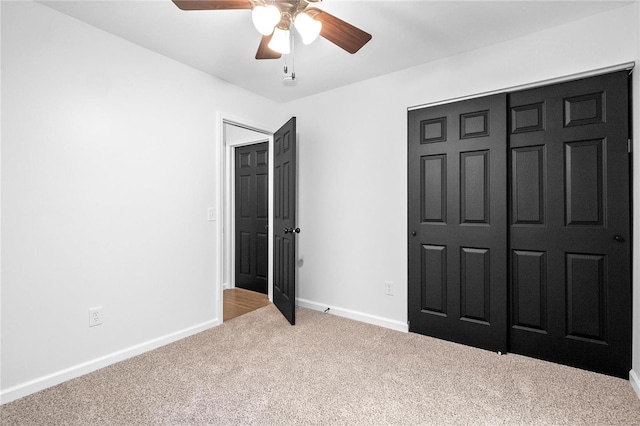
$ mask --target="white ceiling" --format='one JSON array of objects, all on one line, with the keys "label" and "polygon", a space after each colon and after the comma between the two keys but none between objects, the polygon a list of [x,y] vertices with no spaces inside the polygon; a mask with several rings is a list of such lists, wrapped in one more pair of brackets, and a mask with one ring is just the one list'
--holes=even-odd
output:
[{"label": "white ceiling", "polygon": [[353,56],[322,38],[310,45],[304,45],[298,39],[294,56],[297,81],[294,86],[285,85],[282,80],[284,60],[255,60],[254,56],[261,36],[253,27],[249,10],[211,11],[181,11],[169,0],[141,0],[117,1],[105,0],[59,1],[43,0],[43,4],[101,29],[277,102],[285,102],[384,74],[570,22],[628,4],[633,1],[595,1],[591,0],[551,1],[485,1],[481,0],[469,1],[365,1],[325,0],[318,7],[372,34],[372,40]]}]

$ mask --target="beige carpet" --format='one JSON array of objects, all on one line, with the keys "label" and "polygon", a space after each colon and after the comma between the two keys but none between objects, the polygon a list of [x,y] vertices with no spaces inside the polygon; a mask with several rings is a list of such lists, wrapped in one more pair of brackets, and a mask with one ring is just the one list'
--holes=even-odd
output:
[{"label": "beige carpet", "polygon": [[560,424],[581,425],[640,424],[640,402],[627,381],[515,355],[500,356],[493,353],[418,335],[398,332],[305,309],[298,309],[298,325],[291,327],[272,304],[213,329],[2,406],[0,417],[1,425],[199,425],[240,424],[270,425],[337,424],[349,425],[416,424]]}]

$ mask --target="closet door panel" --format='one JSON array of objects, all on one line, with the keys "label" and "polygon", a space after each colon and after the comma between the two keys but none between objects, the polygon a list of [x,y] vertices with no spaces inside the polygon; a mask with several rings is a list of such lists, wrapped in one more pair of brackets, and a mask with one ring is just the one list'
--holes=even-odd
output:
[{"label": "closet door panel", "polygon": [[409,112],[409,215],[408,219],[409,243],[409,315],[411,331],[496,351],[506,351],[507,322],[507,299],[506,294],[507,272],[507,196],[506,95],[502,94]]},{"label": "closet door panel", "polygon": [[[510,233],[511,265],[509,338],[510,351],[621,377],[629,377],[631,349],[630,215],[628,135],[628,105],[627,72],[612,74],[514,93],[509,96],[510,124],[511,229]],[[531,263],[531,253],[544,253],[544,267],[538,268]],[[532,110],[534,105],[540,105],[536,113]]]}]

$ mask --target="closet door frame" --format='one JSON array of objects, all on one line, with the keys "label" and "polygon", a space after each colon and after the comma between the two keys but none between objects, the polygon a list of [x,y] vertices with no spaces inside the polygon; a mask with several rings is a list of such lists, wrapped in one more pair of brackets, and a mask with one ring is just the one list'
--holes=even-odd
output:
[{"label": "closet door frame", "polygon": [[[427,104],[419,105],[408,109],[409,113],[412,111],[449,104],[465,100],[480,98],[495,94],[508,94],[534,88],[540,88],[560,83],[571,82],[576,80],[608,74],[624,70],[630,73],[634,66],[633,62],[614,66],[547,80],[520,86],[508,88],[501,90],[483,93],[471,96],[451,99]],[[512,309],[512,292],[511,284],[513,269],[513,259],[510,253],[509,258],[504,267],[507,272],[508,302],[508,309],[509,327],[505,331],[506,336],[510,335],[509,329],[513,324]],[[509,187],[509,197],[507,201],[510,205],[505,208],[509,213],[509,221],[507,227],[507,231],[510,235],[511,215],[511,193],[512,189],[511,173],[512,153],[510,148],[504,147],[508,152],[508,163],[509,165],[505,174],[505,180]],[[408,292],[409,298],[408,303],[409,331],[415,331],[411,324],[412,298],[415,298],[415,290],[412,294],[411,287],[411,277],[416,273],[411,271],[411,265],[409,268],[409,278],[410,280]],[[409,258],[412,259],[411,250],[412,231],[415,226],[408,217],[408,227],[407,232],[409,244]],[[609,374],[625,377],[628,373],[628,368],[630,368],[631,351],[629,350],[629,358],[628,367],[624,373],[600,371]],[[633,240],[631,232],[633,227],[630,221],[628,230],[629,254],[629,259],[632,250],[631,241]],[[629,263],[629,290],[631,290],[631,285],[632,263]],[[568,364],[597,371],[598,370],[588,366],[575,365],[575,363],[569,362]],[[631,167],[628,176],[628,183],[630,186],[633,180]],[[629,193],[629,216],[631,219],[632,199]],[[632,319],[631,305],[630,304],[628,318],[629,324],[629,330]],[[507,350],[511,350],[511,342],[507,338]],[[628,340],[629,348],[631,344],[631,335],[629,331]],[[506,246],[511,254],[511,241]],[[411,150],[409,149],[408,161],[411,162]],[[532,356],[545,359],[546,358],[533,353]],[[506,107],[504,112],[505,116],[510,112]],[[560,360],[550,359],[555,362],[564,363]],[[629,118],[632,117],[629,104]],[[628,92],[627,99],[632,100]],[[629,165],[631,165],[631,158],[629,155]],[[411,210],[407,214],[411,217]],[[455,339],[446,339],[448,340],[459,341]],[[632,303],[629,296],[629,304]],[[482,347],[482,345],[472,345],[475,346]],[[628,88],[632,88],[629,83]],[[411,135],[410,128],[408,134]],[[437,337],[446,338],[441,336],[435,336]],[[508,124],[511,125],[511,119]],[[410,182],[411,176],[408,177]],[[411,198],[410,192],[408,197]]]}]

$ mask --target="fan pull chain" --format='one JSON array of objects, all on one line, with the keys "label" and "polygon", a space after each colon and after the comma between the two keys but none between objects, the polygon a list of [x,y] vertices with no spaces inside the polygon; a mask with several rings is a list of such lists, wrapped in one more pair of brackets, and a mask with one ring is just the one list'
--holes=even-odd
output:
[{"label": "fan pull chain", "polygon": [[[294,40],[295,40],[293,28],[290,28],[290,54],[284,55],[284,71],[283,84],[288,85],[296,85],[295,66],[295,62],[294,58],[295,46]],[[289,56],[291,65],[289,68]]]}]

